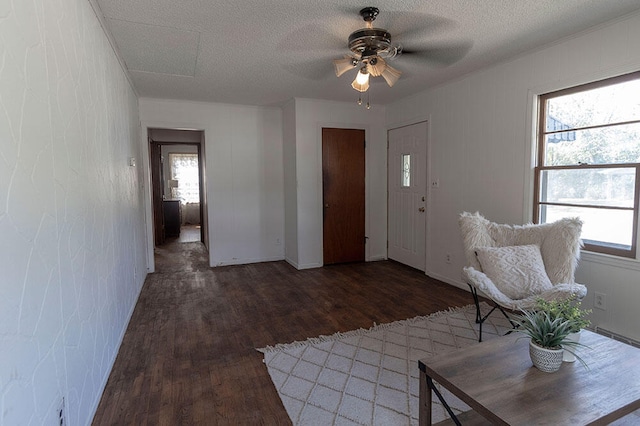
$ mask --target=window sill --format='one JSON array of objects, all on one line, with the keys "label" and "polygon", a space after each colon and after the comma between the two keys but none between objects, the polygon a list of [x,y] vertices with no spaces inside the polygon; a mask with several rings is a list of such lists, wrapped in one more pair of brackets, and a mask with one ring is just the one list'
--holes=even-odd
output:
[{"label": "window sill", "polygon": [[636,259],[624,258],[616,256],[600,253],[590,252],[582,249],[581,254],[581,261],[603,264],[609,266],[632,270],[640,271],[640,260]]}]

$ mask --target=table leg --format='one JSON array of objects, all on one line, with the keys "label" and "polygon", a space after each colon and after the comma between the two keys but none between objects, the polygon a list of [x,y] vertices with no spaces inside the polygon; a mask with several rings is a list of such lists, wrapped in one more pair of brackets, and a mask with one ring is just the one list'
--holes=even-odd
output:
[{"label": "table leg", "polygon": [[431,380],[427,380],[427,374],[421,371],[419,377],[420,375],[419,403],[419,426],[432,426],[432,392],[431,388],[432,382]]},{"label": "table leg", "polygon": [[429,393],[429,397],[431,400],[431,391],[436,394],[436,395],[449,415],[453,421],[457,426],[462,426],[460,422],[457,417],[448,404],[445,400],[443,396],[440,392],[435,386],[431,378],[425,374],[425,378],[426,380]]}]

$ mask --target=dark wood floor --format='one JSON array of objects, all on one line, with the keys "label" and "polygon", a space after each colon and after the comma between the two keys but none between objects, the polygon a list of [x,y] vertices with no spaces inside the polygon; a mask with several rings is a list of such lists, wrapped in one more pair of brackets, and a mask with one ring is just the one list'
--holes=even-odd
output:
[{"label": "dark wood floor", "polygon": [[207,267],[207,257],[201,243],[175,243],[156,251],[156,273],[148,275],[94,419],[93,425],[259,425],[291,424],[262,361],[263,357],[255,348],[364,327],[431,313],[448,308],[473,303],[470,293],[429,278],[420,272],[392,261],[330,266],[311,270],[299,271],[284,262],[279,262],[212,268]]}]

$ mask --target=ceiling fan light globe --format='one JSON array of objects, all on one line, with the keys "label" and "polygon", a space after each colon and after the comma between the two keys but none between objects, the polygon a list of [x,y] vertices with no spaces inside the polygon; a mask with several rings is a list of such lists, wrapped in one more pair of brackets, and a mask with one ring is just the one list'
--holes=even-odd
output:
[{"label": "ceiling fan light globe", "polygon": [[346,58],[337,59],[333,60],[336,76],[339,77],[348,71],[353,69],[357,66],[357,61],[350,57],[344,57]]},{"label": "ceiling fan light globe", "polygon": [[365,83],[361,84],[354,80],[351,85],[353,89],[359,92],[365,92],[368,90],[369,86],[369,82],[368,79]]},{"label": "ceiling fan light globe", "polygon": [[[358,84],[363,85],[366,83],[368,84],[369,78],[370,77],[369,72],[365,69],[367,68],[362,68],[358,73],[355,80]],[[362,71],[364,70],[365,72]]]}]

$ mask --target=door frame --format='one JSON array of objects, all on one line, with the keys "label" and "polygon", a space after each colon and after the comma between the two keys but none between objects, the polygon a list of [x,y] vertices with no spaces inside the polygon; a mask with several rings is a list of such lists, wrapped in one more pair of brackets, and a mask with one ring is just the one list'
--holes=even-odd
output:
[{"label": "door frame", "polygon": [[[201,162],[199,165],[201,176],[201,184],[200,188],[201,198],[206,200],[206,206],[201,205],[201,227],[207,226],[205,230],[201,228],[201,232],[202,242],[209,241],[208,210],[208,205],[211,201],[206,198],[206,150],[205,146],[206,140],[206,136],[205,129],[190,124],[182,123],[173,123],[147,122],[141,121],[141,127],[140,136],[142,164],[141,183],[143,187],[143,203],[146,232],[147,272],[151,273],[155,272],[155,235],[153,193],[153,182],[151,174],[151,155],[150,130],[156,129],[201,131],[203,136],[201,143],[190,143],[193,145],[199,145],[199,149]],[[210,240],[207,250],[211,252]]]},{"label": "door frame", "polygon": [[431,222],[429,219],[433,213],[432,204],[432,195],[431,178],[432,174],[431,159],[431,115],[424,118],[416,118],[395,123],[387,127],[387,147],[386,151],[387,155],[387,166],[386,170],[387,176],[387,234],[387,259],[388,257],[389,235],[389,160],[388,156],[389,150],[389,132],[395,129],[406,127],[425,122],[427,127],[426,142],[426,161],[425,168],[426,172],[425,181],[426,186],[425,191],[426,204],[425,221],[425,275],[429,275],[431,270],[430,266],[429,257],[430,252],[429,247],[430,226]]},{"label": "door frame", "polygon": [[[204,176],[203,158],[204,158],[203,142],[177,142],[155,141],[149,139],[150,148],[150,152],[154,152],[154,145],[162,157],[162,148],[166,146],[180,146],[195,147],[198,160],[199,193],[200,193],[199,205],[200,227],[200,242],[206,243],[205,236],[207,228],[203,219],[203,213],[206,201],[205,192],[201,190],[203,188]],[[162,207],[160,206],[159,211],[156,202],[160,201],[161,205],[164,199],[157,199],[162,196],[164,191],[164,186],[159,192],[156,187],[157,182],[152,181],[151,188],[153,196],[154,220],[154,240],[157,245],[159,234],[158,222],[154,219],[161,215]],[[168,177],[163,174],[164,167],[161,162],[161,167],[160,175],[164,179],[162,186]],[[164,244],[166,238],[163,233],[161,238],[161,244]],[[151,170],[153,179],[153,166]],[[164,219],[161,220],[164,225]],[[169,161],[168,158],[164,160]]]}]

